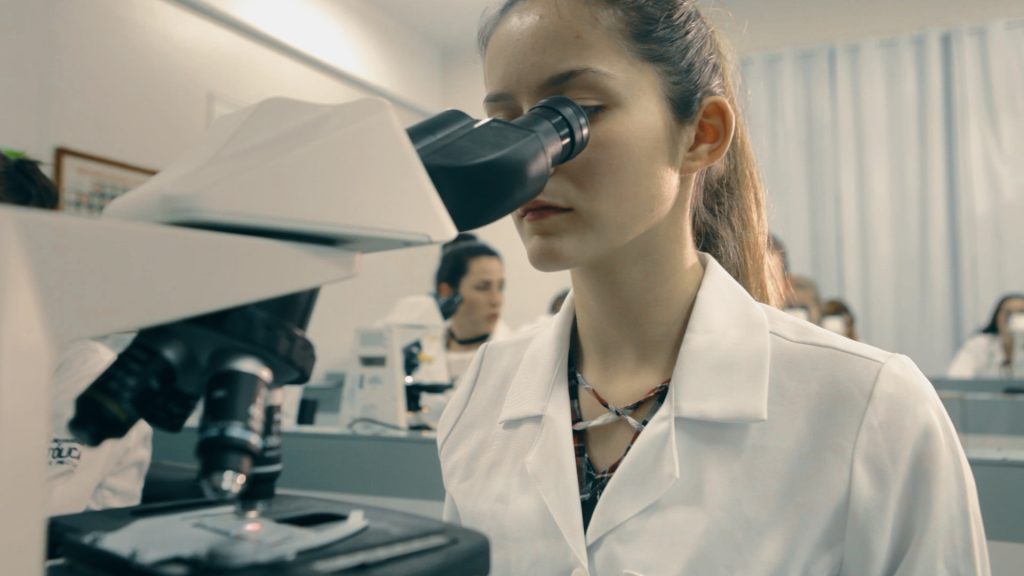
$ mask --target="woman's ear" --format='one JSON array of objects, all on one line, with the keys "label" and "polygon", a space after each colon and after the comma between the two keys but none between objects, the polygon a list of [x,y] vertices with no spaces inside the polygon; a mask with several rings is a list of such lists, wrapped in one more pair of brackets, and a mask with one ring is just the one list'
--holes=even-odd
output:
[{"label": "woman's ear", "polygon": [[725,156],[731,144],[735,128],[735,114],[727,99],[720,96],[711,96],[704,100],[694,122],[687,126],[686,142],[689,144],[683,158],[681,169],[683,173],[695,173],[713,164]]},{"label": "woman's ear", "polygon": [[438,295],[442,298],[447,298],[452,296],[454,292],[452,288],[449,284],[445,282],[438,283],[437,291]]}]

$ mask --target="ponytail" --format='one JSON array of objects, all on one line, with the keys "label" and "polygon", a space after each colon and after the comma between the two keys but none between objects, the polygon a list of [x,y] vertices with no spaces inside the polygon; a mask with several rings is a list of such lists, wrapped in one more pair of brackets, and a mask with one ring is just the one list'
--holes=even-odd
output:
[{"label": "ponytail", "polygon": [[781,304],[783,279],[772,276],[769,264],[770,237],[768,232],[764,188],[755,160],[749,136],[729,73],[729,60],[720,43],[717,32],[712,30],[711,35],[723,70],[722,81],[722,96],[727,99],[734,112],[736,120],[732,143],[724,158],[704,171],[697,180],[691,205],[691,224],[697,249],[709,253],[758,301],[773,305]]}]

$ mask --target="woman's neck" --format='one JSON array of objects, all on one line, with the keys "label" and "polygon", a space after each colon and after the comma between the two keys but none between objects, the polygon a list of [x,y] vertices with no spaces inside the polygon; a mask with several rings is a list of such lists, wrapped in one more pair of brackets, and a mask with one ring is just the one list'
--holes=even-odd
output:
[{"label": "woman's neck", "polygon": [[1009,332],[1005,332],[997,335],[1003,351],[1005,364],[1009,365],[1013,363],[1013,334]]},{"label": "woman's neck", "polygon": [[579,344],[578,367],[602,393],[629,398],[671,376],[690,314],[703,277],[704,270],[687,231],[675,234],[638,238],[601,261],[573,269],[572,277]]},{"label": "woman's neck", "polygon": [[489,337],[491,333],[479,333],[479,329],[474,333],[469,333],[474,331],[454,321],[451,323],[447,332],[447,349],[455,351],[470,351],[475,350],[481,346]]}]

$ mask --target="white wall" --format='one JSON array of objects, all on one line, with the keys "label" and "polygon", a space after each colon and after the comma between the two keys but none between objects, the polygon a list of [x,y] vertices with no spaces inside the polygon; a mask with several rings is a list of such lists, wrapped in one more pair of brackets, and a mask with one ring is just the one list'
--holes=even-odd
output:
[{"label": "white wall", "polygon": [[[21,2],[17,0],[0,0],[0,50],[0,114],[0,146],[37,152],[44,150],[39,138],[38,126],[42,123],[42,108],[36,104],[42,99],[42,75],[37,69],[49,60],[50,47],[39,25],[46,20],[47,6],[44,2]],[[53,154],[46,150],[45,158],[50,158]]]},{"label": "white wall", "polygon": [[995,19],[1024,17],[1024,3],[1019,0],[860,0],[701,0],[702,9],[714,20],[740,54],[910,34],[930,28],[944,29],[980,23]]},{"label": "white wall", "polygon": [[377,87],[409,101],[428,111],[438,110],[442,97],[442,53],[436,46],[408,27],[388,17],[366,0],[291,0],[284,2],[277,0],[187,0],[187,2],[205,4],[235,17],[274,37]]},{"label": "white wall", "polygon": [[[171,2],[110,0],[0,0],[0,86],[0,146],[25,150],[50,163],[56,146],[66,146],[113,159],[158,169],[167,165],[201,135],[207,124],[208,102],[212,94],[242,104],[277,95],[323,102],[340,102],[363,96],[363,92],[241,36]],[[429,290],[438,248],[430,247],[364,257],[361,275],[357,279],[324,289],[309,331],[319,352],[318,372],[337,367],[348,350],[354,325],[370,323],[385,314],[397,298]],[[431,50],[412,30],[400,29],[363,5],[367,19],[404,38],[405,46],[415,45],[426,61],[440,62],[440,52]],[[371,66],[388,70],[391,77],[410,80],[418,76],[420,62],[393,54]],[[441,80],[436,76],[402,89],[431,98]],[[384,57],[372,42],[352,39],[358,53]],[[401,121],[411,123],[420,118],[410,112],[398,110]],[[362,2],[345,2],[348,8]]]}]

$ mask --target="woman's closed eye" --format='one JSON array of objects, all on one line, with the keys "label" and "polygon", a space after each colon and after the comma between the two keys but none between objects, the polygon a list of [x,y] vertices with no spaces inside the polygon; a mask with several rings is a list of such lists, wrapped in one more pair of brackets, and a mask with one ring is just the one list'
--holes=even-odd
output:
[{"label": "woman's closed eye", "polygon": [[594,105],[581,105],[581,107],[587,115],[588,120],[592,121],[596,117],[604,110],[604,106]]}]

